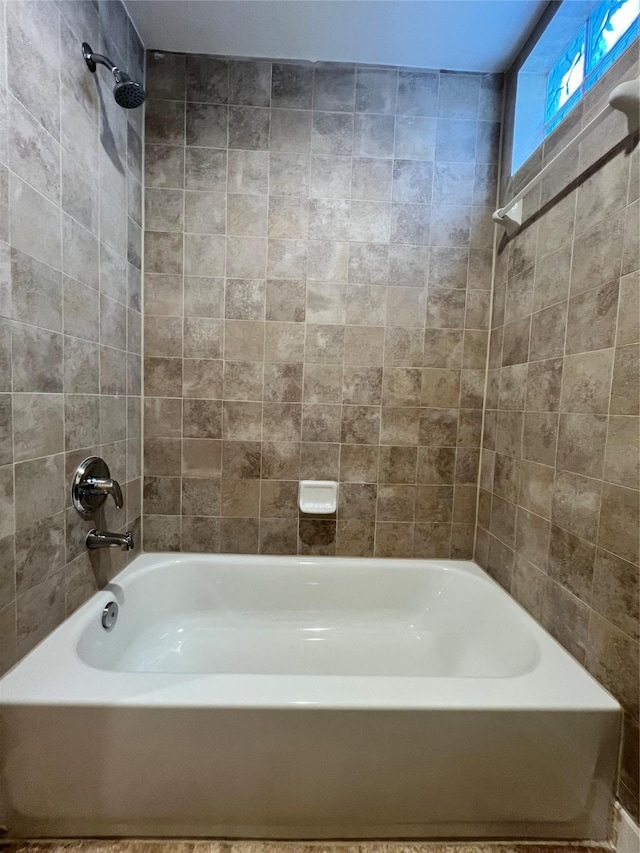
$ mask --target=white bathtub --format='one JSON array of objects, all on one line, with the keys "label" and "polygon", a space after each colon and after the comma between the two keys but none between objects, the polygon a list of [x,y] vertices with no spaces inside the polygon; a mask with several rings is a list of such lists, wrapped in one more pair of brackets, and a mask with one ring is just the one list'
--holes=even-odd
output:
[{"label": "white bathtub", "polygon": [[[459,837],[604,838],[616,763],[620,716],[618,704],[496,584],[471,562],[182,555],[142,555],[1,680],[3,818],[12,837],[99,836],[224,836],[274,838]],[[115,629],[106,633],[101,624],[103,607],[114,599],[121,609]]]}]

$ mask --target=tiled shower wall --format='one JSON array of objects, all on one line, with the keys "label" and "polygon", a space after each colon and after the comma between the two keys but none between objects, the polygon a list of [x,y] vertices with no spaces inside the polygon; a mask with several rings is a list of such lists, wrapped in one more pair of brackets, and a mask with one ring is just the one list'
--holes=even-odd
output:
[{"label": "tiled shower wall", "polygon": [[[85,40],[142,79],[143,48],[120,2],[6,2],[0,5],[0,673],[21,657],[121,567],[126,557],[102,551],[90,556],[82,539],[91,525],[120,529],[135,525],[140,512],[141,168],[142,110],[127,112],[115,105],[106,68],[92,76],[82,59],[80,45]],[[84,522],[69,506],[71,473],[82,458],[95,453],[102,455],[126,490],[126,510]]]},{"label": "tiled shower wall", "polygon": [[[144,546],[149,549],[252,553],[424,557],[470,557],[473,542],[494,230],[489,217],[495,202],[502,77],[382,68],[254,61],[149,52],[147,57],[145,281],[145,371]],[[339,480],[340,496],[336,517],[299,516],[297,492],[300,478]]]},{"label": "tiled shower wall", "polygon": [[[626,713],[619,797],[638,821],[639,595],[639,467],[640,461],[639,290],[640,188],[638,139],[628,139],[607,156],[608,149],[625,136],[626,121],[614,113],[583,142],[575,156],[568,156],[524,203],[533,217],[515,239],[503,240],[497,255],[480,491],[476,558],[620,701]],[[514,178],[504,182],[502,204],[606,104],[607,95],[620,80],[638,76],[638,46],[636,42]],[[514,84],[513,76],[507,83],[507,116]],[[511,162],[508,146],[503,161]]]}]

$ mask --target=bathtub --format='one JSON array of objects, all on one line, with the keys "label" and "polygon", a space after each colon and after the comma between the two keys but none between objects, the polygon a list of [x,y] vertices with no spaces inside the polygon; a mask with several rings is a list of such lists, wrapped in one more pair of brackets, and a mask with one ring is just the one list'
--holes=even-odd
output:
[{"label": "bathtub", "polygon": [[[1,772],[2,819],[10,837],[133,836],[284,838],[458,837],[605,838],[619,739],[620,707],[544,630],[477,566],[470,562],[147,554],[136,559],[0,681],[3,750]],[[120,608],[112,631],[102,628],[103,608],[114,600]]]}]

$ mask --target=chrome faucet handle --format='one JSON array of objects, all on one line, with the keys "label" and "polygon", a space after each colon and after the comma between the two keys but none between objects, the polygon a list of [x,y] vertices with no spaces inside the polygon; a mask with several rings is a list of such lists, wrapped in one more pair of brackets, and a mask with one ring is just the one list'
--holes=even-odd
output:
[{"label": "chrome faucet handle", "polygon": [[108,477],[87,477],[81,487],[85,492],[85,494],[94,495],[111,495],[114,499],[116,508],[121,509],[123,506],[123,497],[121,488],[118,482]]},{"label": "chrome faucet handle", "polygon": [[83,518],[91,518],[104,503],[110,494],[113,498],[117,509],[123,508],[123,497],[122,490],[118,482],[110,476],[110,471],[104,460],[98,457],[88,457],[80,463],[74,476],[72,487],[72,502],[75,508]]}]

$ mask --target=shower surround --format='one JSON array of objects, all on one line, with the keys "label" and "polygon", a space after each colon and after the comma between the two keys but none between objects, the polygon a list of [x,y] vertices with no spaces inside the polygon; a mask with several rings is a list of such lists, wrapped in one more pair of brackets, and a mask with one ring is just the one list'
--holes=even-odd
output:
[{"label": "shower surround", "polygon": [[[489,309],[501,103],[501,75],[479,75],[357,66],[242,60],[147,52],[145,273],[144,544],[146,550],[407,557],[470,557],[473,545]],[[299,479],[339,480],[340,496],[336,517],[308,517],[297,512]]]},{"label": "shower surround", "polygon": [[[119,531],[129,526],[137,536],[140,511],[141,365],[142,111],[124,111],[114,103],[110,84],[90,73],[81,55],[81,42],[88,39],[141,79],[144,57],[142,46],[121,2],[8,2],[0,5],[0,363],[0,674],[13,665],[127,563],[128,555],[87,551],[83,541],[89,528],[95,524]],[[125,512],[84,522],[70,506],[70,476],[79,462],[90,454],[103,456],[125,490]]]},{"label": "shower surround", "polygon": [[[639,289],[640,187],[638,139],[626,137],[626,120],[621,114],[612,114],[524,200],[531,219],[514,239],[503,240],[497,251],[475,559],[518,599],[618,700],[625,710],[619,797],[638,821],[639,596],[640,492],[640,381],[639,368],[640,312]],[[603,108],[610,91],[620,82],[638,77],[638,44],[637,40],[512,180],[503,180],[501,205]],[[516,66],[507,77],[505,131],[510,130]],[[502,162],[510,163],[510,145],[507,137]]]}]

